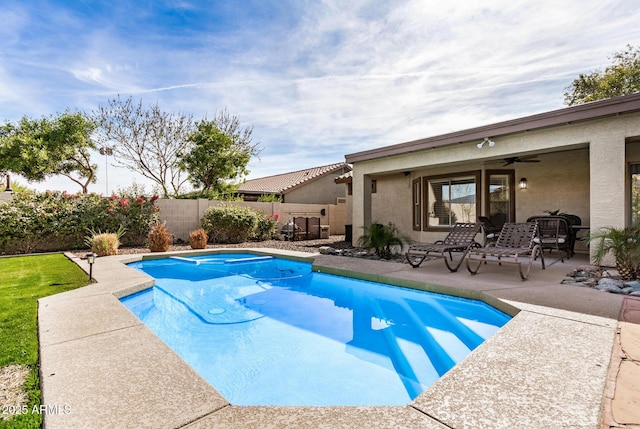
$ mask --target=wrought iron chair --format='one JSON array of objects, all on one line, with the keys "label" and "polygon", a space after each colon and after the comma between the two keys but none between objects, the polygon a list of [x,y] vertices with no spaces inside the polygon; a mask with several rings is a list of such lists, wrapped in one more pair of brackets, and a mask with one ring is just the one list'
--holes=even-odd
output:
[{"label": "wrought iron chair", "polygon": [[[476,274],[483,263],[494,262],[500,264],[512,264],[518,266],[520,276],[522,280],[526,280],[529,274],[531,267],[538,256],[540,256],[542,269],[545,269],[544,256],[540,245],[533,240],[538,234],[538,225],[534,222],[528,222],[526,223],[505,223],[500,233],[496,242],[482,248],[472,249],[468,253],[466,265],[468,270],[471,274]],[[523,273],[522,263],[526,263],[526,269]],[[529,258],[523,262],[521,258]]]},{"label": "wrought iron chair", "polygon": [[[470,249],[482,246],[474,240],[481,229],[481,223],[456,223],[445,239],[429,244],[415,244],[411,245],[405,255],[408,262],[414,268],[418,268],[425,259],[443,258],[446,266],[452,272],[456,272],[462,263]],[[458,262],[454,263],[452,252],[463,253]]]},{"label": "wrought iron chair", "polygon": [[554,250],[560,251],[560,259],[563,263],[565,254],[568,260],[571,257],[572,233],[569,223],[565,216],[555,216],[542,216],[530,218],[532,222],[538,223],[538,236],[533,240],[541,246],[542,251],[549,250],[550,254]]},{"label": "wrought iron chair", "polygon": [[485,235],[485,245],[495,242],[497,239],[501,228],[495,226],[488,217],[482,216],[478,216],[478,220],[481,224]]}]

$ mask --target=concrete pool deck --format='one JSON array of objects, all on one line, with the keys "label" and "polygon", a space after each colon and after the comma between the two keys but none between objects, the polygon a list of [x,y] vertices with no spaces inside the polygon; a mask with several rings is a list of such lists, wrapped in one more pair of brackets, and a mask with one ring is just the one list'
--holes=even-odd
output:
[{"label": "concrete pool deck", "polygon": [[[409,404],[403,407],[241,407],[231,405],[117,300],[121,297],[151,286],[153,279],[123,264],[140,259],[142,255],[127,255],[99,258],[92,269],[97,282],[80,289],[40,299],[38,311],[42,402],[50,411],[44,417],[44,428],[132,427],[183,428],[390,428],[597,428],[622,427],[617,423],[639,424],[630,410],[638,409],[636,373],[640,338],[637,301],[622,296],[558,283],[573,266],[587,261],[579,258],[553,264],[544,271],[534,267],[527,281],[521,281],[514,267],[489,265],[473,277],[466,270],[450,274],[441,261],[428,261],[416,270],[406,264],[266,249],[249,250],[314,259],[314,268],[327,272],[351,272],[370,279],[410,285],[420,283],[443,285],[432,290],[446,292],[454,288],[468,297],[484,295],[489,302],[521,310],[510,322]],[[86,270],[86,261],[75,260]],[[617,322],[622,313],[627,319]]]}]

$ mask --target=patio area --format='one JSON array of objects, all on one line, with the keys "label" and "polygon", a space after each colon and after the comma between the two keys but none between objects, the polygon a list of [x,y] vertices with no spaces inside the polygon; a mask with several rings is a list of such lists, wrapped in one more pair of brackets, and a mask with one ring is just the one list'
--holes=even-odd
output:
[{"label": "patio area", "polygon": [[[622,359],[611,360],[613,350],[616,357],[620,335],[618,321],[623,305],[631,311],[622,313],[631,318],[638,310],[622,296],[559,283],[571,267],[588,262],[584,256],[553,264],[544,271],[534,265],[527,281],[521,281],[515,268],[490,265],[473,276],[463,269],[451,274],[441,260],[426,262],[415,270],[407,264],[267,249],[251,249],[271,253],[313,259],[315,270],[410,286],[420,285],[428,290],[482,299],[516,316],[509,323],[408,405],[403,407],[240,407],[231,405],[124,307],[117,299],[148,287],[154,280],[123,264],[140,259],[140,254],[99,258],[92,270],[97,282],[80,289],[42,299],[39,303],[39,331],[43,404],[70,410],[66,413],[53,413],[45,416],[45,428],[129,427],[198,428],[261,428],[265,427],[330,428],[341,427],[396,428],[609,428],[613,418],[628,417],[622,398],[637,409],[637,399],[628,396],[612,399],[616,380]],[[624,328],[628,342],[640,342],[639,325],[630,324]],[[87,263],[76,258],[75,262],[88,271]]]}]

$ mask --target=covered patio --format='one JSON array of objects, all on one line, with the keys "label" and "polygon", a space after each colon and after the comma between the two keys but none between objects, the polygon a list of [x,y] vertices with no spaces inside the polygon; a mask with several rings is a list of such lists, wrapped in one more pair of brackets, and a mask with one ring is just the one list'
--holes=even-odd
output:
[{"label": "covered patio", "polygon": [[[392,223],[405,235],[416,242],[431,242],[443,238],[455,222],[474,222],[481,216],[488,217],[498,228],[505,222],[525,222],[528,218],[555,212],[573,215],[580,223],[573,228],[578,237],[607,226],[621,227],[637,220],[637,174],[640,170],[640,94],[633,94],[456,132],[346,155],[347,162],[353,164],[352,195],[353,239],[356,243],[363,227],[373,222]],[[582,240],[575,245],[578,253],[588,254],[589,250]]]}]

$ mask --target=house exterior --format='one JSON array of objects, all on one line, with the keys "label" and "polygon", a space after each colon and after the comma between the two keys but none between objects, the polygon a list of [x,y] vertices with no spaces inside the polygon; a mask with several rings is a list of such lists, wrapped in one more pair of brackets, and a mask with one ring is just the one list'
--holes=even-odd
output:
[{"label": "house exterior", "polygon": [[362,234],[362,227],[374,222],[395,224],[401,233],[416,241],[429,242],[443,238],[456,221],[476,221],[479,216],[486,216],[499,226],[505,222],[522,222],[535,215],[544,215],[547,210],[577,215],[581,221],[581,227],[593,231],[607,226],[622,227],[639,219],[638,203],[640,170],[640,93],[594,102],[460,131],[346,155],[346,162],[352,165],[352,218],[354,241]]},{"label": "house exterior", "polygon": [[351,171],[351,167],[347,163],[342,162],[267,177],[248,180],[241,185],[238,190],[239,195],[246,201],[257,201],[261,195],[275,195],[282,198],[282,202],[289,203],[318,204],[343,204],[346,193],[345,187],[334,182],[335,177]]}]

